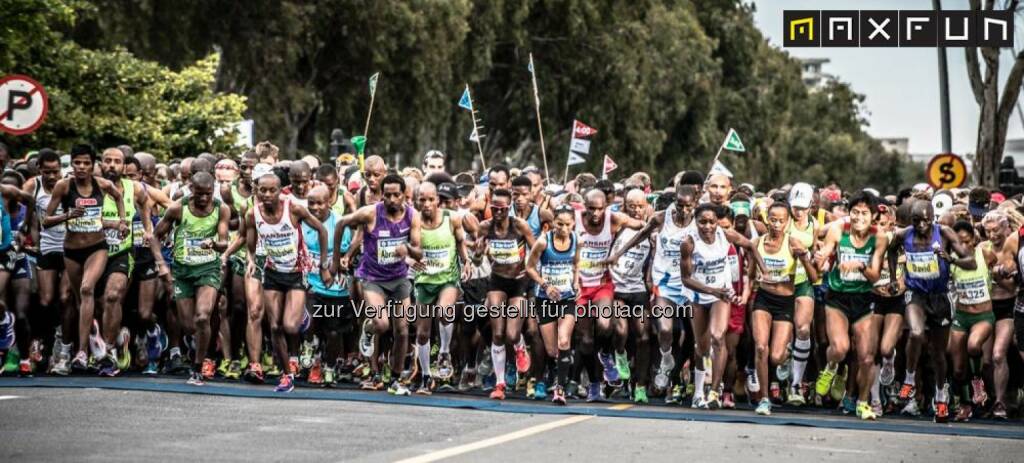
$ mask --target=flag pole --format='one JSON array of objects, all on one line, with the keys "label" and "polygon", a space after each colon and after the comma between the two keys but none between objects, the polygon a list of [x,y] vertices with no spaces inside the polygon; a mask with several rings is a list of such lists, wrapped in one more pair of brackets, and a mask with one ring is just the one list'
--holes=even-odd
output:
[{"label": "flag pole", "polygon": [[[482,172],[486,172],[487,168],[486,163],[482,149],[482,146],[480,141],[481,135],[478,130],[475,106],[471,105],[471,116],[473,123],[473,131],[476,135],[476,143],[481,161]],[[471,93],[469,89],[468,82],[466,85],[466,91],[470,97],[470,101],[472,103]]]},{"label": "flag pole", "polygon": [[372,114],[372,110],[374,106],[375,96],[375,88],[374,91],[371,91],[371,98],[368,112],[363,134],[364,136],[368,137],[368,131],[370,124]]},{"label": "flag pole", "polygon": [[530,68],[532,80],[538,129],[545,173],[545,181],[550,182],[544,137],[541,120],[539,96],[537,81],[533,62],[532,51],[529,55],[530,63]]}]

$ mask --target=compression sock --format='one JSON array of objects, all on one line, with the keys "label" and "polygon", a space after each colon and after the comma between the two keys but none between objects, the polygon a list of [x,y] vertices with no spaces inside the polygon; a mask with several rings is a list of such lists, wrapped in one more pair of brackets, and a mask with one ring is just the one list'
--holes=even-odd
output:
[{"label": "compression sock", "polygon": [[421,375],[424,378],[430,375],[430,344],[429,340],[424,344],[416,344],[416,351],[419,362]]},{"label": "compression sock", "polygon": [[455,324],[453,323],[446,324],[441,322],[439,336],[440,340],[439,353],[449,353],[450,344],[453,334]]},{"label": "compression sock", "polygon": [[792,377],[791,382],[794,388],[799,387],[803,380],[803,376],[806,369],[807,362],[810,355],[811,347],[811,340],[809,339],[796,339],[793,345],[792,356]]},{"label": "compression sock", "polygon": [[567,379],[573,364],[573,356],[571,350],[559,350],[558,359],[556,370],[556,384],[564,386],[567,384]]},{"label": "compression sock", "polygon": [[506,382],[505,378],[506,358],[506,349],[504,345],[491,344],[491,352],[494,374],[496,378],[496,384],[505,384]]}]

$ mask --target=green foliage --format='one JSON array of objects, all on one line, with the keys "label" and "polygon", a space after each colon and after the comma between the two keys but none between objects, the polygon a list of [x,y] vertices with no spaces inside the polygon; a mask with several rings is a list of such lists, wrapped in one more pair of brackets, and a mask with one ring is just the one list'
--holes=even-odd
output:
[{"label": "green foliage", "polygon": [[219,57],[212,54],[176,72],[155,62],[141,60],[120,47],[109,51],[90,50],[63,39],[59,30],[74,22],[77,3],[59,0],[0,0],[0,11],[7,7],[18,8],[18,27],[31,27],[30,39],[21,39],[15,29],[0,28],[0,43],[16,43],[17,47],[6,47],[0,59],[0,74],[19,73],[30,75],[44,85],[49,95],[50,107],[46,122],[32,135],[10,138],[16,153],[23,149],[51,146],[64,149],[80,140],[102,147],[125,143],[161,156],[170,156],[231,149],[235,140],[235,133],[220,133],[232,123],[241,120],[246,98],[238,95],[214,93],[213,88]]}]

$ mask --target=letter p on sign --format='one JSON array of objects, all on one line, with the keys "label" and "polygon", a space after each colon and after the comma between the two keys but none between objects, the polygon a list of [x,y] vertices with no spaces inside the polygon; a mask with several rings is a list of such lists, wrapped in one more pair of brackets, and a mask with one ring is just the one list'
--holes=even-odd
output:
[{"label": "letter p on sign", "polygon": [[22,75],[10,75],[0,79],[0,131],[15,135],[25,135],[33,132],[43,123],[48,110],[48,97],[41,84],[30,78]]}]

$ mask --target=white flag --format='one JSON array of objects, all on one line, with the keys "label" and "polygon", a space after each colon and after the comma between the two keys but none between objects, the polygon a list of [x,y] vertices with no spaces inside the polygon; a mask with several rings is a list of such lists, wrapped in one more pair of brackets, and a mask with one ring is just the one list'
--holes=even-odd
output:
[{"label": "white flag", "polygon": [[584,139],[574,138],[571,140],[570,151],[577,152],[583,154],[588,154],[590,149],[590,141]]},{"label": "white flag", "polygon": [[720,161],[716,160],[714,164],[709,173],[709,177],[711,175],[719,174],[724,175],[732,179],[733,175]]},{"label": "white flag", "polygon": [[586,159],[574,152],[570,151],[568,160],[567,164],[568,166],[585,163]]},{"label": "white flag", "polygon": [[474,142],[478,142],[479,138],[478,132],[475,128],[470,135],[469,137],[469,141]]}]

